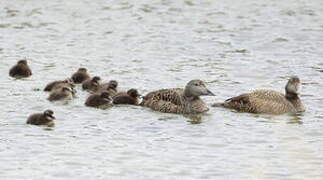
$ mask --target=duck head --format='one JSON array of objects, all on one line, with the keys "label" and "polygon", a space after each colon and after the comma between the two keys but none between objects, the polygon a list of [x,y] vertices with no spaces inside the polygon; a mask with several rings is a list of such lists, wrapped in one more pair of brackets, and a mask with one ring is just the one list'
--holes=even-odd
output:
[{"label": "duck head", "polygon": [[199,80],[192,80],[188,82],[185,88],[184,93],[186,97],[191,97],[208,96],[215,96],[211,91],[207,89],[205,83],[203,81]]}]

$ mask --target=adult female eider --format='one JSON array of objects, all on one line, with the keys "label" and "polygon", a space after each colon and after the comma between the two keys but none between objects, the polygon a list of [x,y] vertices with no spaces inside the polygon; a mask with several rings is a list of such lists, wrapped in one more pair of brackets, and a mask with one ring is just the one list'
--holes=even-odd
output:
[{"label": "adult female eider", "polygon": [[200,97],[201,96],[215,96],[211,91],[207,89],[203,81],[199,80],[191,80],[186,85],[185,89],[179,88],[168,89],[164,89],[148,93],[143,99],[141,105],[151,108],[153,110],[162,112],[167,113],[173,113],[188,114],[201,113],[210,110]]},{"label": "adult female eider", "polygon": [[42,113],[39,113],[33,114],[29,116],[26,123],[28,124],[37,125],[43,125],[52,126],[54,125],[54,121],[55,117],[53,116],[54,112],[51,110],[47,110]]},{"label": "adult female eider", "polygon": [[130,89],[126,92],[127,93],[123,92],[117,93],[113,98],[113,104],[125,104],[138,105],[139,103],[139,99],[141,95],[138,93],[137,89],[132,89],[134,88]]},{"label": "adult female eider", "polygon": [[292,76],[288,81],[285,87],[285,94],[276,91],[270,90],[257,90],[253,92],[239,95],[240,96],[233,97],[227,100],[223,103],[211,105],[214,106],[221,106],[227,108],[233,109],[244,112],[255,113],[279,114],[289,113],[304,112],[305,108],[301,101],[299,97],[299,90],[301,85],[300,80],[297,76]]},{"label": "adult female eider", "polygon": [[32,72],[30,68],[27,63],[27,60],[21,60],[19,61],[18,61],[16,65],[15,65],[10,69],[9,74],[11,77],[18,78],[23,78],[28,77],[32,75]]}]

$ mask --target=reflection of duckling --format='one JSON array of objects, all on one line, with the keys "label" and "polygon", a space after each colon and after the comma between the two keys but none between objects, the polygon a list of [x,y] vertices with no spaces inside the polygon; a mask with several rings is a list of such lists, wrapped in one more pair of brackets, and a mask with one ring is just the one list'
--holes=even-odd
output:
[{"label": "reflection of duckling", "polygon": [[116,80],[112,80],[107,83],[103,83],[105,84],[100,85],[99,91],[108,91],[110,93],[111,97],[115,96],[117,93],[118,82]]},{"label": "reflection of duckling", "polygon": [[104,91],[99,94],[96,94],[90,95],[87,99],[85,103],[86,106],[94,107],[98,107],[104,105],[110,104],[111,100],[112,100],[109,92]]},{"label": "reflection of duckling", "polygon": [[43,125],[52,126],[54,125],[54,121],[55,117],[53,116],[54,112],[51,110],[47,110],[42,113],[40,113],[32,114],[32,115],[28,117],[27,122],[27,124],[38,125]]},{"label": "reflection of duckling", "polygon": [[79,84],[85,81],[86,80],[90,79],[90,75],[87,73],[87,69],[85,68],[79,68],[78,71],[73,74],[72,77],[71,77],[74,83]]},{"label": "reflection of duckling", "polygon": [[57,89],[56,89],[52,91],[51,92],[48,98],[49,101],[68,100],[69,100],[73,98],[74,97],[74,93],[72,89],[67,87],[62,87]]},{"label": "reflection of duckling", "polygon": [[203,81],[199,80],[192,80],[186,84],[185,89],[180,88],[168,89],[164,89],[148,93],[143,99],[141,105],[151,108],[153,110],[168,113],[181,113],[185,114],[196,113],[201,113],[209,110],[206,104],[201,100],[199,96],[215,96],[212,92],[207,89]]},{"label": "reflection of duckling", "polygon": [[131,89],[126,92],[128,93],[120,92],[122,93],[117,93],[113,98],[113,103],[116,104],[127,104],[138,105],[139,103],[139,97],[142,96],[138,93],[137,89]]},{"label": "reflection of duckling", "polygon": [[254,113],[281,114],[291,112],[293,113],[298,112],[304,112],[305,108],[302,103],[299,97],[299,90],[301,85],[300,80],[297,76],[292,76],[288,81],[285,87],[285,94],[271,90],[257,90],[253,92],[244,94],[231,98],[227,100],[223,103],[211,105],[214,106],[221,106],[226,108],[235,109],[239,111]]},{"label": "reflection of duckling", "polygon": [[82,89],[85,90],[92,91],[94,92],[98,90],[100,85],[99,82],[101,79],[100,77],[96,76],[95,76],[91,79],[89,79],[83,82],[82,85]]},{"label": "reflection of duckling", "polygon": [[74,82],[70,79],[65,79],[67,80],[54,81],[46,85],[46,88],[45,86],[44,91],[50,91],[57,88],[58,87],[67,86],[71,88],[73,88],[76,86],[72,83]]},{"label": "reflection of duckling", "polygon": [[28,65],[26,60],[20,60],[19,62],[10,69],[9,74],[12,77],[19,78],[28,77],[32,75],[32,72]]}]

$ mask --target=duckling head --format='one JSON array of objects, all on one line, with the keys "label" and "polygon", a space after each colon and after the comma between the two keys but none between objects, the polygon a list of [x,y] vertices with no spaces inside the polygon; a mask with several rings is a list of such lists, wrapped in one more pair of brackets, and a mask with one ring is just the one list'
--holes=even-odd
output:
[{"label": "duckling head", "polygon": [[79,67],[78,72],[87,72],[87,69],[85,68],[80,68]]},{"label": "duckling head", "polygon": [[20,64],[27,65],[27,60],[19,60],[17,64]]},{"label": "duckling head", "polygon": [[43,112],[45,113],[44,114],[48,120],[53,120],[56,118],[52,115],[55,113],[51,110],[47,110]]},{"label": "duckling head", "polygon": [[100,97],[107,101],[112,101],[112,99],[110,93],[106,91],[103,91],[100,95]]},{"label": "duckling head", "polygon": [[127,92],[128,95],[135,98],[140,97],[142,96],[138,93],[137,89],[132,88],[133,89],[129,89]]},{"label": "duckling head", "polygon": [[208,96],[215,96],[211,91],[207,89],[205,83],[203,81],[199,80],[192,80],[188,82],[185,88],[184,93],[186,97],[191,97]]},{"label": "duckling head", "polygon": [[109,87],[107,88],[116,89],[118,86],[118,82],[116,80],[113,80],[109,81]]}]

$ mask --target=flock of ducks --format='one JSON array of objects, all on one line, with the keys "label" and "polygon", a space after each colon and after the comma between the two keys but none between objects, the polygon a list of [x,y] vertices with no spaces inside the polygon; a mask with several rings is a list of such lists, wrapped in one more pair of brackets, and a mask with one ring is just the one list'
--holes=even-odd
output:
[{"label": "flock of ducks", "polygon": [[[101,78],[97,76],[91,77],[85,68],[79,68],[71,77],[65,80],[50,82],[43,90],[49,92],[48,100],[53,101],[70,100],[76,97],[75,84],[82,84],[82,89],[90,93],[84,104],[90,107],[99,107],[114,104],[121,104],[138,105],[147,107],[153,110],[165,113],[191,114],[202,113],[210,109],[199,96],[215,96],[206,86],[204,82],[200,80],[192,80],[188,82],[184,88],[163,89],[151,92],[144,96],[141,96],[136,89],[130,89],[126,92],[117,92],[118,82],[114,80],[104,83],[100,83]],[[305,108],[299,97],[299,92],[301,84],[300,79],[296,76],[291,76],[285,87],[285,94],[271,90],[257,90],[253,92],[239,95],[228,99],[222,103],[216,103],[211,106],[215,107],[222,107],[232,109],[243,112],[256,113],[278,114],[304,112]],[[46,110],[42,113],[38,113],[30,115],[27,120],[27,124],[53,126],[55,117],[53,110]],[[31,76],[32,72],[26,60],[21,60],[8,71],[10,76],[16,78],[26,78]]]}]

